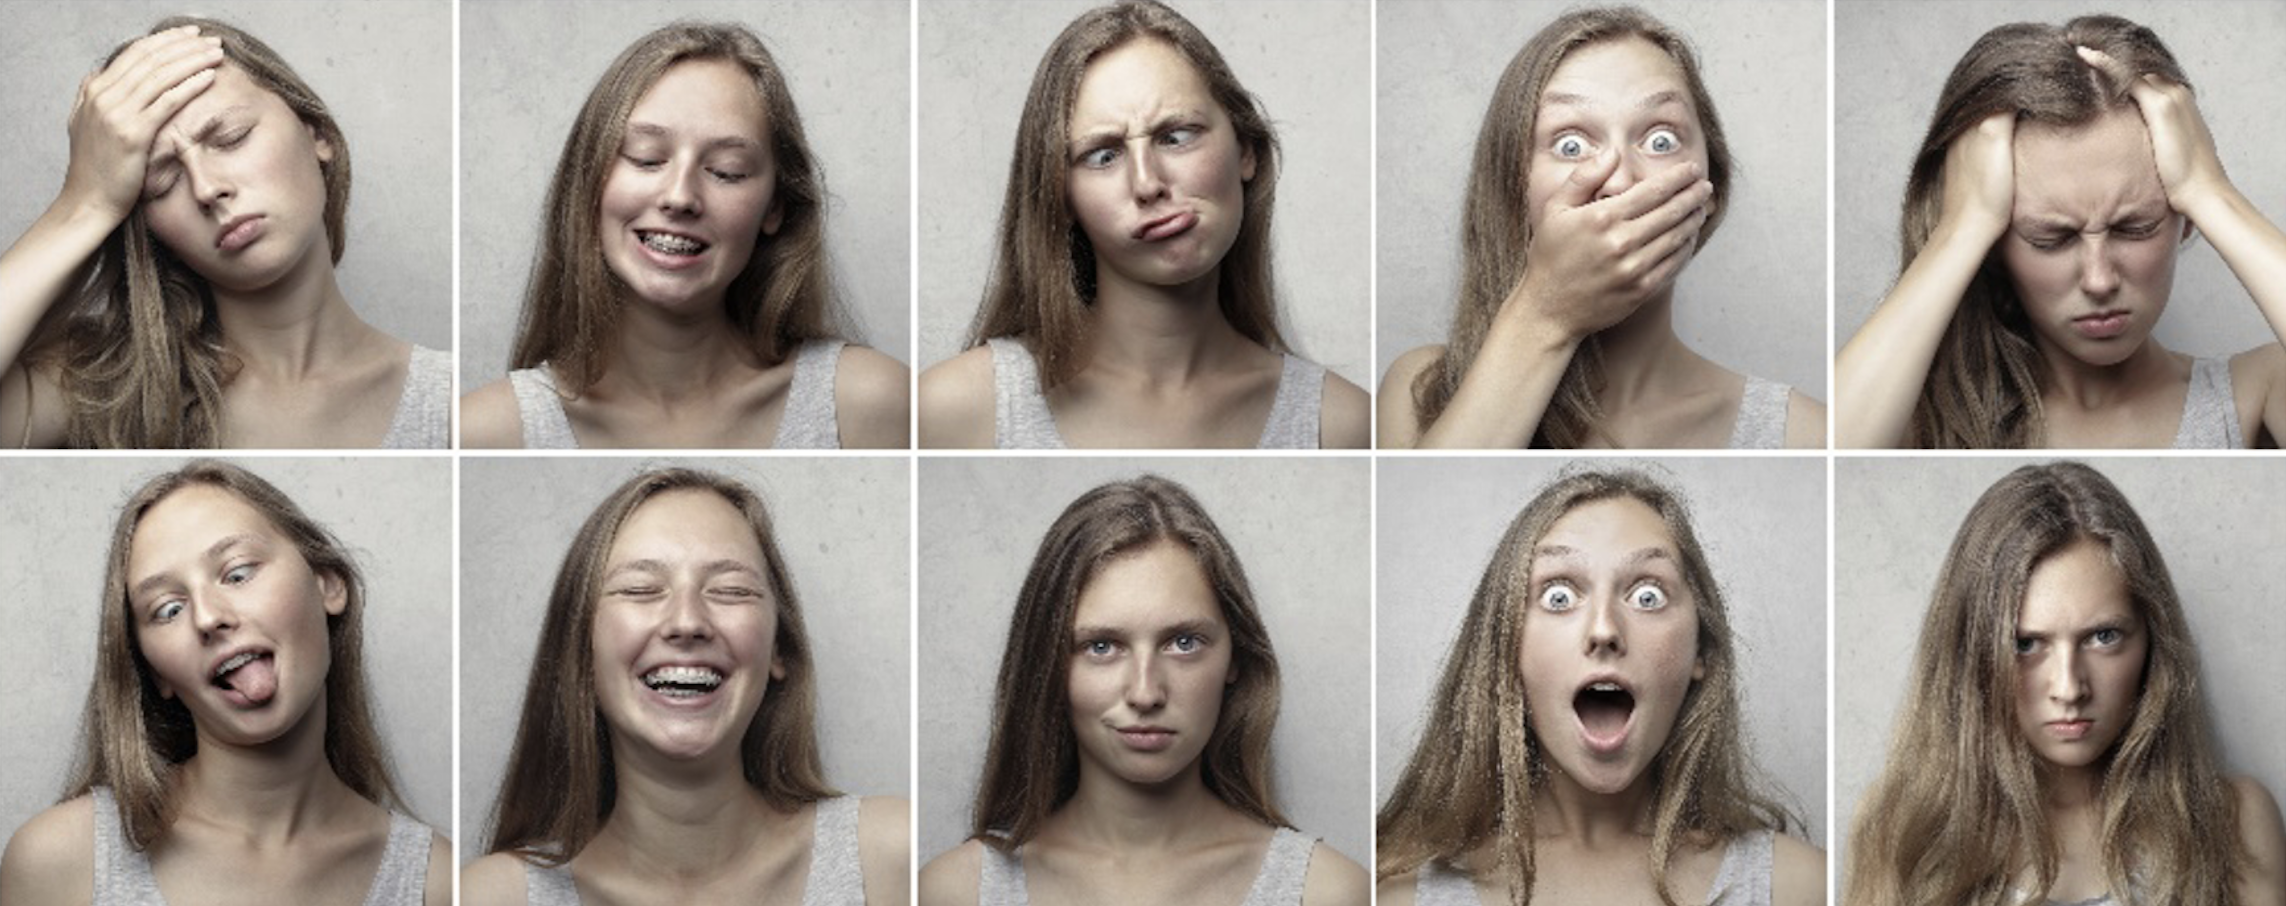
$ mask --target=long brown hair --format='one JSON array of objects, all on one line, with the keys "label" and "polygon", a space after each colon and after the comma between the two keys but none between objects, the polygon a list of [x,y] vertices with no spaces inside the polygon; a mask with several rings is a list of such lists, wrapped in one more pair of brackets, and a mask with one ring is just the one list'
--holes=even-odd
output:
[{"label": "long brown hair", "polygon": [[1678,551],[1680,570],[1697,606],[1697,653],[1704,675],[1692,684],[1652,774],[1656,801],[1650,870],[1663,904],[1675,905],[1667,869],[1679,846],[1715,844],[1751,831],[1799,828],[1800,820],[1758,790],[1741,742],[1735,646],[1724,602],[1681,497],[1645,474],[1631,471],[1587,471],[1561,478],[1539,492],[1510,523],[1478,585],[1445,664],[1419,742],[1377,819],[1377,876],[1383,879],[1417,870],[1432,859],[1453,863],[1489,844],[1514,906],[1528,905],[1536,872],[1533,799],[1548,769],[1527,720],[1520,654],[1523,603],[1530,600],[1532,552],[1554,523],[1579,505],[1610,499],[1634,499],[1658,513]]},{"label": "long brown hair", "polygon": [[[225,347],[210,284],[152,236],[140,201],[109,235],[88,262],[88,277],[70,301],[45,317],[32,345],[37,361],[57,364],[69,408],[65,443],[77,448],[180,448],[220,446],[220,395],[240,365]],[[226,59],[260,87],[275,95],[332,150],[331,159],[317,161],[327,191],[323,217],[333,263],[338,264],[346,247],[345,218],[351,183],[350,153],[341,129],[322,100],[268,45],[234,26],[208,18],[175,15],[153,25],[147,35],[190,24],[221,41]],[[132,42],[120,44],[103,62],[106,67]]]},{"label": "long brown hair", "polygon": [[558,572],[540,634],[506,774],[493,810],[494,828],[486,852],[513,852],[527,859],[559,865],[570,860],[596,836],[615,805],[616,779],[611,753],[611,730],[598,713],[592,650],[595,607],[618,531],[642,504],[663,493],[682,490],[713,492],[739,511],[754,532],[762,554],[777,618],[775,651],[785,677],[774,680],[739,744],[744,779],[771,807],[783,810],[837,795],[826,783],[816,737],[815,671],[799,603],[763,500],[744,485],[721,474],[671,467],[636,475],[599,504],[577,533]]},{"label": "long brown hair", "polygon": [[1155,0],[1123,0],[1090,10],[1071,22],[1051,45],[1037,67],[1020,118],[1000,220],[998,248],[993,271],[967,341],[970,348],[1002,336],[1027,338],[1046,387],[1055,387],[1078,373],[1078,352],[1090,328],[1090,311],[1096,293],[1095,252],[1069,208],[1067,144],[1071,109],[1088,65],[1100,55],[1139,39],[1162,40],[1188,60],[1231,121],[1240,145],[1255,160],[1255,174],[1245,185],[1243,218],[1238,236],[1219,266],[1217,295],[1222,316],[1244,337],[1277,352],[1287,349],[1277,325],[1270,238],[1278,169],[1278,143],[1275,130],[1258,100],[1238,80],[1213,43],[1186,18]]},{"label": "long brown hair", "polygon": [[993,729],[973,810],[971,834],[990,845],[1010,850],[1033,838],[1046,818],[1075,794],[1080,773],[1067,693],[1073,618],[1080,592],[1106,563],[1159,541],[1184,546],[1202,570],[1232,634],[1235,681],[1226,687],[1220,717],[1200,758],[1202,783],[1221,801],[1267,825],[1288,827],[1272,792],[1269,748],[1281,695],[1277,660],[1236,552],[1194,497],[1180,484],[1155,475],[1095,487],[1071,503],[1050,527],[1033,560],[1014,608],[994,698]]},{"label": "long brown hair", "polygon": [[[1463,216],[1461,286],[1444,352],[1411,385],[1419,427],[1424,430],[1440,416],[1480,351],[1500,307],[1526,271],[1532,234],[1528,187],[1540,95],[1567,55],[1583,47],[1630,37],[1645,39],[1666,53],[1682,73],[1705,138],[1709,180],[1714,188],[1711,210],[1698,236],[1700,248],[1713,234],[1728,206],[1733,163],[1721,124],[1690,45],[1680,34],[1635,6],[1586,8],[1565,13],[1533,36],[1507,65],[1489,103],[1476,143]],[[1599,340],[1591,335],[1572,358],[1536,430],[1531,446],[1561,448],[1582,447],[1599,433],[1602,356]]]},{"label": "long brown hair", "polygon": [[106,557],[95,676],[84,707],[79,754],[63,799],[87,795],[95,786],[108,786],[116,799],[129,845],[146,851],[173,823],[175,768],[197,753],[194,719],[182,702],[160,696],[151,668],[136,643],[131,616],[129,558],[133,535],[143,516],[160,501],[185,487],[202,486],[227,490],[264,516],[317,575],[337,581],[346,592],[342,613],[325,618],[331,662],[325,681],[325,722],[322,748],[335,776],[361,796],[385,808],[404,809],[374,723],[362,663],[362,619],[366,597],[361,573],[341,543],[269,482],[235,464],[202,458],[148,480],[121,506]]},{"label": "long brown hair", "polygon": [[683,22],[667,25],[636,40],[615,59],[588,95],[565,142],[546,198],[544,223],[524,297],[510,366],[519,370],[551,364],[574,395],[591,388],[604,372],[627,288],[604,262],[598,223],[604,182],[618,158],[628,119],[635,104],[668,69],[681,62],[717,60],[737,64],[749,74],[762,101],[777,180],[773,202],[781,221],[776,234],[759,237],[752,256],[724,293],[725,314],[748,348],[764,363],[780,363],[805,340],[850,335],[829,269],[824,236],[825,189],[822,169],[811,150],[783,71],[760,39],[740,24]]},{"label": "long brown hair", "polygon": [[2140,904],[2236,904],[2233,878],[2245,859],[2237,832],[2236,807],[2213,756],[2195,647],[2161,551],[2124,495],[2107,478],[2082,463],[2021,466],[1986,490],[1965,517],[1936,580],[1885,768],[1859,807],[1850,845],[1843,901],[1854,906],[2002,905],[2015,902],[2011,882],[2027,866],[2035,872],[2035,891],[2049,890],[2058,876],[2060,853],[2044,817],[2041,764],[2017,725],[2015,638],[2029,574],[2045,558],[2077,540],[2100,542],[2122,573],[2151,640],[2141,692],[2129,725],[2103,764],[2101,860],[2111,890]]},{"label": "long brown hair", "polygon": [[[2063,127],[2086,125],[2111,110],[2133,107],[2128,91],[2133,79],[2152,73],[2177,83],[2190,84],[2174,56],[2150,29],[2114,15],[2091,15],[2073,19],[2061,27],[2036,23],[2006,24],[1986,32],[1957,63],[1943,86],[1927,133],[1915,157],[1901,213],[1901,269],[1918,256],[1942,217],[1945,154],[1955,140],[1992,114],[2013,112],[2019,121]],[[2044,443],[2045,427],[2040,398],[2040,355],[2014,286],[1996,252],[1989,253],[1967,288],[1943,335],[1913,413],[1906,443],[1923,448],[2024,448]],[[2076,54],[2075,45],[2110,54],[2130,79],[2090,66]]]}]

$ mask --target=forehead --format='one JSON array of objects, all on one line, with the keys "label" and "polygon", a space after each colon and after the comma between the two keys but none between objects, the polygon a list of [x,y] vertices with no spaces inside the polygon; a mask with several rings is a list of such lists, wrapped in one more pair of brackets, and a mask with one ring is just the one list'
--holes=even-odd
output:
[{"label": "forehead", "polygon": [[608,560],[615,562],[633,559],[671,559],[678,555],[707,560],[727,558],[741,560],[759,569],[763,560],[760,543],[753,528],[742,513],[721,495],[707,489],[676,489],[655,494],[636,507],[623,522],[613,542]]},{"label": "forehead", "polygon": [[2136,613],[2125,574],[2113,560],[2108,547],[2096,540],[2081,538],[2036,562],[2029,575],[2018,622],[2021,630],[2063,630],[2124,616],[2132,616]]},{"label": "forehead", "polygon": [[276,535],[274,528],[267,518],[233,492],[212,485],[196,484],[176,489],[145,510],[130,539],[128,560],[130,573],[138,576],[158,569],[173,561],[204,552],[215,540],[234,534]]},{"label": "forehead", "polygon": [[742,65],[726,59],[683,60],[668,67],[638,99],[630,113],[630,122],[654,125],[695,138],[745,137],[758,141],[765,140],[766,111],[754,78]]},{"label": "forehead", "polygon": [[215,83],[191,100],[161,128],[158,137],[163,141],[177,130],[192,130],[218,115],[234,108],[244,108],[260,114],[277,113],[292,114],[282,99],[257,83],[234,62],[226,62],[218,67]]},{"label": "forehead", "polygon": [[1075,96],[1071,118],[1074,130],[1111,121],[1119,121],[1169,110],[1216,106],[1203,74],[1173,45],[1156,37],[1137,38],[1098,55],[1087,66]]},{"label": "forehead", "polygon": [[1089,626],[1146,626],[1198,621],[1220,622],[1222,617],[1217,599],[1203,569],[1189,548],[1171,541],[1160,541],[1104,560],[1081,589],[1074,614],[1074,624]]},{"label": "forehead", "polygon": [[1631,109],[1647,98],[1672,92],[1687,109],[1692,104],[1682,67],[1665,51],[1642,36],[1628,35],[1584,45],[1569,52],[1549,77],[1537,101],[1544,111],[1552,107],[1578,107],[1597,110],[1612,108]]},{"label": "forehead", "polygon": [[1647,548],[1675,549],[1675,544],[1662,517],[1651,506],[1631,496],[1617,496],[1576,505],[1554,522],[1539,541],[1539,548],[1566,547],[1591,561],[1628,555]]},{"label": "forehead", "polygon": [[2134,108],[2114,108],[2090,123],[2071,127],[2028,121],[2020,122],[2015,133],[2016,208],[2019,216],[2055,215],[2075,218],[2108,216],[2122,210],[2165,203],[2164,188],[2159,179],[2147,128]]}]

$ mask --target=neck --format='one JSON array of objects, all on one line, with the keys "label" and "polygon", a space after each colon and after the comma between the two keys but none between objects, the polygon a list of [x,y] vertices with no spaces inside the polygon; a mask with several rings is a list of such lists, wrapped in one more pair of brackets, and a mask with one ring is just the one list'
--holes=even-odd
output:
[{"label": "neck", "polygon": [[2101,769],[2099,765],[2072,767],[2046,763],[2040,769],[2040,785],[2045,807],[2052,819],[2095,810],[2100,807]]},{"label": "neck", "polygon": [[1083,361],[1089,369],[1132,375],[1152,384],[1184,383],[1231,357],[1247,341],[1224,318],[1219,302],[1219,268],[1185,284],[1162,287],[1117,280],[1099,263],[1099,286]]},{"label": "neck", "polygon": [[229,349],[243,370],[271,380],[295,381],[347,357],[352,349],[380,334],[356,315],[340,289],[330,262],[320,249],[312,253],[311,262],[273,284],[256,291],[240,293],[213,288],[218,325]]},{"label": "neck", "polygon": [[1601,793],[1585,789],[1560,769],[1551,765],[1544,784],[1534,797],[1535,837],[1567,837],[1588,848],[1596,848],[1649,835],[1655,803],[1651,790],[1653,785],[1652,770],[1648,769],[1622,790],[1611,793]]},{"label": "neck", "polygon": [[611,814],[586,852],[622,861],[639,877],[660,877],[686,880],[709,877],[735,866],[757,841],[776,830],[792,816],[774,812],[744,779],[735,745],[722,757],[710,757],[697,763],[673,762],[614,738],[612,746],[616,792]]},{"label": "neck", "polygon": [[280,842],[345,813],[340,803],[360,797],[336,776],[324,754],[325,696],[321,693],[304,718],[280,737],[258,745],[240,746],[212,737],[201,727],[198,732],[198,752],[180,767],[175,792],[179,816],[218,826],[257,841]]},{"label": "neck", "polygon": [[1646,302],[1628,318],[1596,335],[1602,354],[1602,385],[1598,399],[1607,409],[1626,409],[1633,401],[1672,392],[1671,383],[1695,354],[1679,340],[1672,327],[1673,291],[1672,286]]},{"label": "neck", "polygon": [[616,343],[611,346],[605,377],[617,393],[643,399],[665,408],[690,399],[709,399],[740,370],[764,367],[747,347],[738,341],[719,299],[697,307],[701,314],[687,316],[668,312],[638,300],[623,301]]},{"label": "neck", "polygon": [[2144,388],[2162,385],[2171,378],[2171,357],[2156,338],[2148,338],[2124,360],[2112,365],[2093,365],[2077,359],[2034,332],[2035,344],[2041,353],[2043,387],[2053,401],[2083,409],[2106,408]]},{"label": "neck", "polygon": [[1074,796],[1052,816],[1075,843],[1120,852],[1173,849],[1183,840],[1195,840],[1199,830],[1210,825],[1212,817],[1229,808],[1206,789],[1195,761],[1181,773],[1158,784],[1133,784],[1083,760],[1080,781]]}]

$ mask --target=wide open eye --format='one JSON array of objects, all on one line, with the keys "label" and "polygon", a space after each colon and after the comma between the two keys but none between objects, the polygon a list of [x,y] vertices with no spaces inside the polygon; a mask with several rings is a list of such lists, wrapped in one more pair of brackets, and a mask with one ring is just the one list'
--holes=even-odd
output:
[{"label": "wide open eye", "polygon": [[1628,603],[1637,610],[1659,610],[1668,604],[1668,595],[1660,587],[1650,584],[1644,584],[1638,586],[1629,592]]},{"label": "wide open eye", "polygon": [[1553,612],[1564,612],[1574,609],[1579,604],[1579,596],[1576,590],[1566,584],[1551,584],[1541,591],[1539,602],[1543,609]]},{"label": "wide open eye", "polygon": [[1578,160],[1587,156],[1591,149],[1586,140],[1577,134],[1567,133],[1557,137],[1549,149],[1557,158],[1565,160]]},{"label": "wide open eye", "polygon": [[1645,150],[1656,155],[1664,155],[1674,153],[1682,148],[1681,138],[1675,130],[1665,127],[1661,127],[1648,134],[1641,145]]}]

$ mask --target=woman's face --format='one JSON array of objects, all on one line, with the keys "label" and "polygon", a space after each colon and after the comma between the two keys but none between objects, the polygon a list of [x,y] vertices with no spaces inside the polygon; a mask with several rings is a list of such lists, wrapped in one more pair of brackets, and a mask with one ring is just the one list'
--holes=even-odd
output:
[{"label": "woman's face", "polygon": [[1235,242],[1244,219],[1245,182],[1254,176],[1255,158],[1241,143],[1227,113],[1216,103],[1202,76],[1176,48],[1162,40],[1145,38],[1105,51],[1087,66],[1069,116],[1067,187],[1072,214],[1094,249],[1098,285],[1178,286],[1215,278],[1219,264]]},{"label": "woman's face", "polygon": [[296,548],[267,518],[231,491],[198,483],[173,491],[147,509],[130,536],[127,564],[129,618],[135,638],[161,696],[183,702],[203,738],[231,745],[259,745],[279,738],[322,704],[331,655],[326,617],[344,612],[347,590],[336,577],[314,573]]},{"label": "woman's face", "polygon": [[1704,672],[1698,661],[1696,603],[1683,577],[1679,553],[1659,515],[1647,505],[1627,496],[1579,504],[1555,522],[1531,553],[1529,597],[1522,605],[1521,666],[1531,730],[1555,767],[1591,793],[1617,793],[1631,786],[1655,760],[1672,730],[1689,688]]},{"label": "woman's face", "polygon": [[2059,352],[2092,366],[2118,364],[2145,342],[2168,303],[2179,241],[2184,238],[2184,225],[2170,207],[2157,171],[2147,130],[2135,108],[2125,106],[2077,128],[2020,122],[2014,142],[2015,194],[2011,226],[2000,241],[2002,257],[2039,345],[2052,354]]},{"label": "woman's face", "polygon": [[763,102],[751,75],[741,66],[725,59],[683,61],[668,68],[639,99],[629,115],[624,138],[601,187],[599,234],[606,265],[640,300],[683,315],[718,314],[725,290],[746,267],[762,235],[775,234],[780,220],[774,201],[777,174]]},{"label": "woman's face", "polygon": [[1236,679],[1230,634],[1206,576],[1186,546],[1162,540],[1103,562],[1081,591],[1075,610],[1068,680],[1071,722],[1083,765],[1135,784],[1158,785],[1183,775],[1196,762],[1217,725],[1224,691]]},{"label": "woman's face", "polygon": [[751,524],[723,497],[705,489],[663,491],[640,505],[626,518],[607,556],[600,597],[595,607],[591,654],[598,707],[618,744],[641,747],[674,760],[737,756],[739,743],[761,704],[770,681],[785,676],[774,647],[778,616],[761,548]]},{"label": "woman's face", "polygon": [[1539,98],[1527,168],[1527,198],[1535,231],[1548,214],[1549,204],[1575,170],[1616,154],[1619,161],[1594,195],[1598,200],[1622,193],[1644,179],[1667,169],[1697,163],[1704,173],[1709,162],[1704,133],[1683,72],[1671,56],[1643,37],[1629,36],[1579,47],[1568,54],[1551,75]]},{"label": "woman's face", "polygon": [[150,232],[191,269],[221,291],[242,293],[259,291],[304,268],[331,266],[330,242],[324,221],[327,192],[320,163],[332,161],[335,151],[274,94],[258,85],[233,63],[218,67],[214,82],[161,127],[154,140],[145,179],[142,207]]},{"label": "woman's face", "polygon": [[2030,573],[2015,633],[2018,727],[2035,753],[2055,766],[2081,769],[2097,762],[2121,736],[2134,715],[2140,695],[2149,646],[2146,627],[2131,598],[2124,572],[2112,562],[2108,548],[2095,540],[2080,539],[2037,562]]}]

